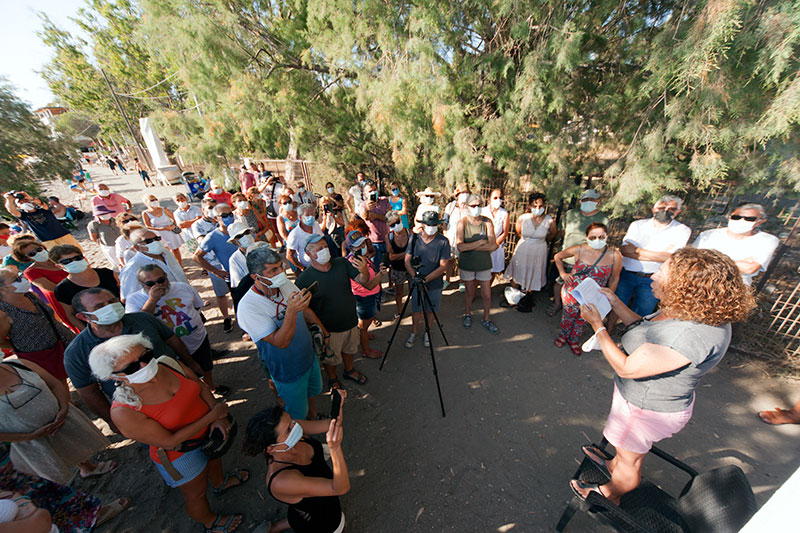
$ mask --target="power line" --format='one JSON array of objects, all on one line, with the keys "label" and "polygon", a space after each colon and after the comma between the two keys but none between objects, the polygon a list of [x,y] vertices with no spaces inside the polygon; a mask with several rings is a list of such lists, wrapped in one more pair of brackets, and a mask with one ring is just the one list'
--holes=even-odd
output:
[{"label": "power line", "polygon": [[117,93],[118,96],[131,97],[135,97],[135,95],[147,92],[171,79],[179,73],[179,70],[176,70],[175,72],[166,78],[148,88],[128,94]]}]

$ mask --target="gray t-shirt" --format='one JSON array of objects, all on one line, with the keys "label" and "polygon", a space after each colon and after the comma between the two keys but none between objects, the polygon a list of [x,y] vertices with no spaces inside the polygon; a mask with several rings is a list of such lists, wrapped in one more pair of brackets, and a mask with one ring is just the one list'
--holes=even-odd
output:
[{"label": "gray t-shirt", "polygon": [[635,379],[621,378],[615,375],[615,383],[623,397],[632,404],[640,408],[660,412],[679,412],[688,408],[694,400],[694,391],[701,377],[717,365],[727,351],[731,338],[731,324],[713,326],[691,321],[672,319],[660,321],[650,321],[655,314],[647,317],[638,325],[625,334],[622,339],[623,348],[628,355],[645,343],[655,344],[673,349],[691,361],[687,366],[665,373],[645,378]]},{"label": "gray t-shirt", "polygon": [[[451,259],[451,249],[450,244],[446,237],[438,232],[430,243],[426,243],[420,235],[412,235],[410,242],[406,250],[406,255],[417,256],[421,257],[422,265],[420,272],[424,277],[440,267],[440,261]],[[442,276],[427,283],[428,288],[433,289],[440,289],[443,285]]]}]

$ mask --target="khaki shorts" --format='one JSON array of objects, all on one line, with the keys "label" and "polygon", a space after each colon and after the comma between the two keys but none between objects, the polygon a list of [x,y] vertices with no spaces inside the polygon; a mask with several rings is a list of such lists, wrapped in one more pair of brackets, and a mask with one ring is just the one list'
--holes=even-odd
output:
[{"label": "khaki shorts", "polygon": [[342,363],[342,354],[353,354],[357,353],[360,342],[359,330],[357,326],[349,330],[342,332],[331,332],[328,340],[328,344],[335,354],[333,358],[325,361],[325,365],[337,365]]}]

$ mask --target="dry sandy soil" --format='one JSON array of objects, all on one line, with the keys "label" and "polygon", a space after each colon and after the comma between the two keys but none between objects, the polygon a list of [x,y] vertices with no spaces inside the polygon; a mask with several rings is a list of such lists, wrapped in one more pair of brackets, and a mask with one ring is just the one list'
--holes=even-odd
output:
[{"label": "dry sandy soil", "polygon": [[[341,499],[350,532],[455,531],[551,531],[571,494],[567,482],[577,466],[581,444],[599,439],[612,396],[611,371],[598,351],[575,358],[566,348],[558,349],[551,343],[558,331],[558,319],[545,316],[543,296],[531,315],[497,307],[500,289],[494,288],[493,317],[501,335],[492,337],[477,321],[469,331],[462,328],[463,296],[455,290],[445,292],[441,315],[450,346],[435,332],[436,357],[447,414],[441,417],[428,353],[420,341],[411,351],[403,348],[411,319],[405,318],[384,370],[379,373],[377,360],[359,360],[356,364],[370,379],[362,388],[348,381],[344,446],[352,483],[351,491]],[[797,383],[767,377],[758,364],[729,355],[699,386],[693,419],[681,433],[660,445],[700,471],[732,463],[745,470],[760,506],[800,464],[800,426],[770,427],[757,419],[757,410],[795,403],[800,393]],[[117,435],[109,435],[114,446],[100,455],[122,464],[117,473],[92,481],[75,480],[74,486],[108,500],[121,495],[133,499],[132,508],[100,530],[107,532],[180,532],[200,530],[186,515],[179,491],[167,488],[147,457],[145,449]],[[209,306],[207,324],[214,346],[232,351],[217,363],[217,380],[235,389],[229,399],[232,413],[243,427],[251,415],[274,402],[250,342],[241,342],[239,330],[225,335],[217,310]],[[286,510],[265,492],[265,461],[241,456],[236,443],[224,460],[225,468],[246,467],[253,473],[250,482],[220,498],[210,496],[213,509],[247,513],[244,531],[262,531],[266,521],[284,518]],[[108,169],[90,167],[93,176],[141,206],[141,184],[137,175],[112,176]],[[653,457],[645,460],[644,474],[677,493],[687,480]],[[393,328],[394,302],[378,313],[384,325],[376,329],[373,347],[384,350]],[[209,283],[189,259],[183,263],[206,300],[213,298]],[[594,522],[576,515],[570,531],[598,530]],[[181,187],[150,189],[172,208],[170,197]],[[105,263],[98,249],[91,246],[94,265]],[[329,406],[327,394],[318,401],[322,412]]]}]

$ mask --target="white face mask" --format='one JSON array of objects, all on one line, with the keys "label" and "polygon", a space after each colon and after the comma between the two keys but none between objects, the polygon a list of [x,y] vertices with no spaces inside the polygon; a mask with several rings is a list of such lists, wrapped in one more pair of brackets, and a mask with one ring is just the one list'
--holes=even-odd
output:
[{"label": "white face mask", "polygon": [[239,246],[246,249],[255,242],[254,236],[250,235],[243,235],[237,239]]},{"label": "white face mask", "polygon": [[491,200],[491,207],[494,209],[499,209],[502,205],[502,198],[496,198]]},{"label": "white face mask", "polygon": [[99,325],[110,325],[119,322],[123,317],[125,313],[125,310],[123,306],[120,302],[114,302],[98,309],[93,312],[85,314],[94,315],[95,319],[91,321]]},{"label": "white face mask", "polygon": [[426,226],[425,225],[424,230],[427,235],[435,235],[438,231],[438,226]]},{"label": "white face mask", "polygon": [[153,200],[149,202],[150,207],[152,207],[156,208],[160,207],[160,202],[156,200]]},{"label": "white face mask", "polygon": [[604,248],[606,245],[607,240],[608,239],[604,238],[603,239],[599,239],[589,240],[587,242],[590,247],[597,250]]},{"label": "white face mask", "polygon": [[595,210],[599,202],[595,201],[583,201],[582,200],[580,209],[584,212],[590,212]]},{"label": "white face mask", "polygon": [[545,213],[545,208],[543,207],[534,207],[532,208],[531,209],[531,213],[535,216],[539,216]]},{"label": "white face mask", "polygon": [[287,204],[282,204],[282,209],[286,212],[296,211],[295,210],[295,206],[291,203],[285,203]]},{"label": "white face mask", "polygon": [[390,228],[393,232],[398,233],[403,230],[403,225],[402,223],[398,223],[393,225]]},{"label": "white face mask", "polygon": [[467,193],[460,193],[457,198],[457,202],[460,204],[464,204],[466,203],[469,196],[469,194]]},{"label": "white face mask", "polygon": [[106,221],[112,219],[114,215],[112,214],[105,214],[101,215],[97,215],[100,220]]},{"label": "white face mask", "polygon": [[33,203],[27,202],[20,204],[20,208],[25,211],[30,212],[36,210],[36,206]]},{"label": "white face mask", "polygon": [[278,450],[273,451],[281,453],[286,452],[294,447],[301,439],[303,435],[303,430],[299,423],[294,422],[294,425],[292,429],[284,442],[277,443],[274,445],[285,445],[288,447],[286,449]]},{"label": "white face mask", "polygon": [[305,187],[298,187],[298,193],[302,194],[303,193],[306,191]]},{"label": "white face mask", "polygon": [[43,262],[48,260],[49,256],[48,251],[44,249],[31,256],[30,258],[37,262]]},{"label": "white face mask", "polygon": [[87,259],[83,259],[78,261],[74,261],[65,265],[62,265],[65,271],[69,273],[75,273],[75,274],[83,272],[89,267]]},{"label": "white face mask", "polygon": [[744,234],[752,231],[755,225],[756,221],[750,222],[743,219],[737,220],[733,220],[729,219],[727,228],[732,232],[736,234]]},{"label": "white face mask", "polygon": [[316,261],[321,264],[326,264],[330,261],[331,257],[330,251],[327,247],[319,250],[316,255]]},{"label": "white face mask", "polygon": [[283,272],[282,272],[271,278],[263,276],[258,276],[261,281],[270,288],[278,289],[285,285],[289,282],[287,275]]},{"label": "white face mask", "polygon": [[98,194],[103,197],[107,197],[110,196],[111,192],[111,191],[107,189],[103,189],[98,191]]},{"label": "white face mask", "polygon": [[427,196],[423,196],[421,199],[422,204],[429,205],[433,204],[434,199],[432,198],[434,197]]},{"label": "white face mask", "polygon": [[186,209],[189,205],[189,203],[184,201],[181,201],[177,202],[178,207],[182,209]]},{"label": "white face mask", "polygon": [[158,361],[154,358],[149,361],[149,363],[132,374],[125,376],[130,384],[142,384],[151,381],[158,373]]},{"label": "white face mask", "polygon": [[15,281],[9,284],[14,288],[14,293],[25,293],[29,291],[31,287],[30,281],[23,277],[21,280]]},{"label": "white face mask", "polygon": [[213,193],[218,195],[222,194],[223,190],[222,188],[217,187],[213,189]]},{"label": "white face mask", "polygon": [[164,247],[161,241],[155,241],[146,245],[147,253],[154,255],[161,255],[164,251]]},{"label": "white face mask", "polygon": [[469,207],[469,212],[472,217],[476,217],[480,216],[481,211],[481,207],[479,206],[475,206],[477,207]]},{"label": "white face mask", "polygon": [[330,194],[334,194],[335,190],[335,188],[333,187],[329,187],[328,186],[327,191]]},{"label": "white face mask", "polygon": [[312,226],[314,222],[315,218],[313,215],[306,215],[302,217],[303,223],[307,226]]},{"label": "white face mask", "polygon": [[250,206],[249,202],[245,201],[240,201],[236,203],[238,209],[243,210],[249,209]]}]

